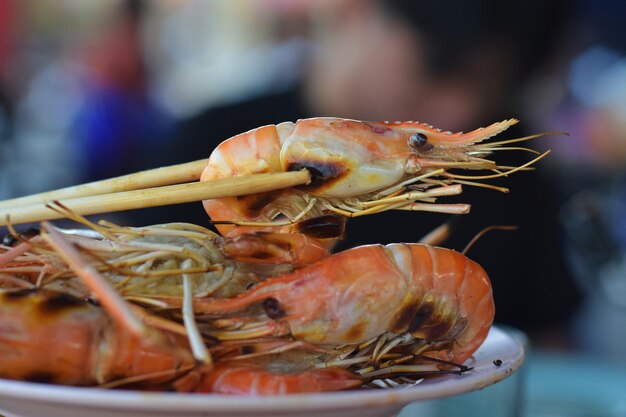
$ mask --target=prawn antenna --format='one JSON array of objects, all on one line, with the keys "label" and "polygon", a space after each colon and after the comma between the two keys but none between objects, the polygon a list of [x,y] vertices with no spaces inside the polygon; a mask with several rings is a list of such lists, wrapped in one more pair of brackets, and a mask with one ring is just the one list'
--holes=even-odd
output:
[{"label": "prawn antenna", "polygon": [[465,247],[461,253],[465,256],[469,250],[476,242],[486,234],[494,230],[501,230],[514,231],[519,230],[519,227],[515,225],[494,225],[485,228],[475,235]]},{"label": "prawn antenna", "polygon": [[58,200],[54,200],[50,203],[46,203],[45,207],[59,214],[65,218],[69,219],[75,222],[83,225],[94,230],[99,233],[106,238],[114,241],[118,239],[106,229],[90,221],[85,217],[76,212]]},{"label": "prawn antenna", "polygon": [[461,364],[441,359],[418,354],[414,354],[413,357],[421,360],[434,362],[439,364],[446,365],[451,367],[458,368],[458,373],[463,373],[471,370],[474,368]]}]

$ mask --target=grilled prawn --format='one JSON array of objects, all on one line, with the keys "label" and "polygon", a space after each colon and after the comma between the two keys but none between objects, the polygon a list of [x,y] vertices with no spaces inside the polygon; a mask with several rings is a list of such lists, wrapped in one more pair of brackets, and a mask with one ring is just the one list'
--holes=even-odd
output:
[{"label": "grilled prawn", "polygon": [[117,324],[98,306],[63,293],[39,289],[0,292],[0,377],[28,381],[83,386],[102,384],[120,385],[132,383],[144,389],[171,389],[188,392],[209,392],[248,395],[266,395],[305,392],[329,391],[357,387],[362,383],[360,377],[343,368],[315,369],[289,373],[267,370],[257,364],[233,363],[223,362],[215,367],[198,367],[185,339],[172,334],[151,329],[148,337],[139,337]]},{"label": "grilled prawn", "polygon": [[258,284],[248,291],[232,299],[201,299],[196,301],[195,310],[200,315],[232,315],[255,305],[262,305],[265,314],[257,317],[257,326],[247,322],[245,331],[225,328],[214,330],[209,334],[223,340],[271,335],[289,335],[298,340],[326,346],[357,345],[383,337],[395,346],[410,346],[411,352],[426,355],[430,358],[462,363],[479,347],[486,337],[494,316],[494,305],[491,286],[487,274],[479,265],[458,252],[420,244],[363,245],[334,255],[283,277],[273,278]]},{"label": "grilled prawn", "polygon": [[[221,143],[212,153],[201,177],[203,181],[258,173],[291,171],[305,168],[310,171],[313,179],[310,185],[253,195],[207,200],[203,202],[205,209],[222,234],[229,235],[261,230],[288,232],[295,230],[331,238],[342,235],[345,218],[369,214],[391,209],[416,210],[456,213],[468,213],[468,204],[434,204],[437,197],[460,194],[465,177],[450,173],[451,168],[487,170],[501,169],[494,177],[502,176],[515,170],[509,167],[500,167],[485,157],[508,141],[496,143],[480,143],[517,123],[517,119],[510,119],[467,133],[444,132],[424,123],[410,122],[365,122],[335,118],[312,118],[261,127],[233,137]],[[317,228],[315,219],[322,217],[322,224]],[[299,222],[308,220],[303,230]]]},{"label": "grilled prawn", "polygon": [[143,339],[116,325],[100,307],[67,294],[41,289],[26,289],[0,293],[0,377],[30,381],[84,386],[104,383],[120,378],[126,378],[162,372],[171,378],[179,368],[194,365],[194,359],[189,350],[178,340],[165,334],[159,334],[159,337]]},{"label": "grilled prawn", "polygon": [[[328,256],[328,249],[316,239],[300,234],[285,234],[263,233],[230,237],[222,237],[202,227],[184,223],[175,223],[135,228],[117,226],[110,224],[96,225],[81,219],[93,229],[58,231],[85,254],[90,263],[116,284],[118,291],[129,298],[138,295],[161,294],[182,295],[181,278],[182,273],[191,274],[196,294],[229,297],[244,291],[247,286],[267,276],[280,275]],[[14,241],[15,247],[0,246],[0,287],[17,288],[46,287],[66,291],[75,295],[81,295],[83,287],[68,266],[40,237],[36,235]]]}]

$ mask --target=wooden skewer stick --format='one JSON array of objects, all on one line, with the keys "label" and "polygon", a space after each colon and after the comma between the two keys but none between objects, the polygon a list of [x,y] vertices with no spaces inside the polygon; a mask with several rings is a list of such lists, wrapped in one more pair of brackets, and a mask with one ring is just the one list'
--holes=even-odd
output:
[{"label": "wooden skewer stick", "polygon": [[144,171],[113,178],[31,195],[0,201],[0,209],[12,207],[19,207],[49,201],[113,193],[132,190],[190,182],[199,180],[202,172],[206,166],[208,158],[187,163]]},{"label": "wooden skewer stick", "polygon": [[[63,204],[75,212],[82,215],[88,215],[191,202],[215,198],[230,197],[276,190],[309,183],[311,179],[308,170],[290,172],[266,173],[208,181],[129,191],[63,200]],[[21,207],[14,207],[6,209],[0,209],[0,227],[8,223],[19,224],[57,219],[65,216],[48,208],[44,202]]]}]

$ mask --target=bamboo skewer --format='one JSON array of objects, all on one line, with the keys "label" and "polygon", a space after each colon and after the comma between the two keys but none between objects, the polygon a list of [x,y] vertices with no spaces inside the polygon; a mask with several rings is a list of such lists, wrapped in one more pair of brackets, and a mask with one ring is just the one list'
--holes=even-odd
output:
[{"label": "bamboo skewer", "polygon": [[[66,199],[63,204],[78,214],[87,215],[185,203],[215,198],[229,197],[271,191],[310,183],[310,175],[307,170],[301,171],[259,174],[215,180],[120,192],[108,194]],[[38,203],[20,207],[0,208],[0,227],[9,224],[21,224],[62,218],[66,216],[49,209],[45,202]]]},{"label": "bamboo skewer", "polygon": [[0,201],[0,209],[21,207],[38,203],[44,203],[49,201],[113,193],[124,191],[141,189],[190,182],[199,180],[202,172],[206,166],[208,158],[187,163],[144,171],[113,178],[31,195]]}]

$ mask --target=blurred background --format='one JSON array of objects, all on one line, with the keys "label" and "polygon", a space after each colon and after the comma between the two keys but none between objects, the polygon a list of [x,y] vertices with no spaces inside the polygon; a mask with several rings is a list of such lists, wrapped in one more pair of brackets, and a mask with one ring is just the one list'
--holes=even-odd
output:
[{"label": "blurred background", "polygon": [[[522,120],[506,137],[546,131],[567,131],[570,136],[554,135],[531,142],[530,148],[554,151],[533,173],[520,173],[497,183],[511,188],[511,194],[467,188],[462,199],[473,204],[473,213],[455,221],[455,234],[445,245],[459,250],[482,228],[496,224],[518,224],[519,232],[497,232],[484,237],[468,254],[484,266],[493,281],[498,323],[525,332],[531,354],[524,372],[510,380],[517,388],[498,394],[501,402],[515,394],[506,415],[543,416],[577,415],[626,416],[626,400],[610,393],[626,391],[626,37],[626,2],[615,0],[496,1],[426,0],[170,0],[34,1],[0,0],[0,200],[155,167],[206,158],[217,144],[231,136],[262,125],[315,116],[333,116],[369,120],[421,120],[447,130],[466,131],[512,116]],[[449,218],[436,214],[394,213],[350,221],[346,238],[339,249],[365,243],[415,241]],[[199,203],[112,215],[117,222],[133,225],[179,220],[210,225]],[[491,415],[485,409],[494,409],[495,387],[465,401],[453,414],[470,416],[473,401],[480,415]],[[403,416],[451,411],[455,401],[428,405],[428,410],[408,407]],[[513,153],[499,156],[507,165],[519,165],[531,158]],[[603,389],[608,383],[618,391]]]}]

